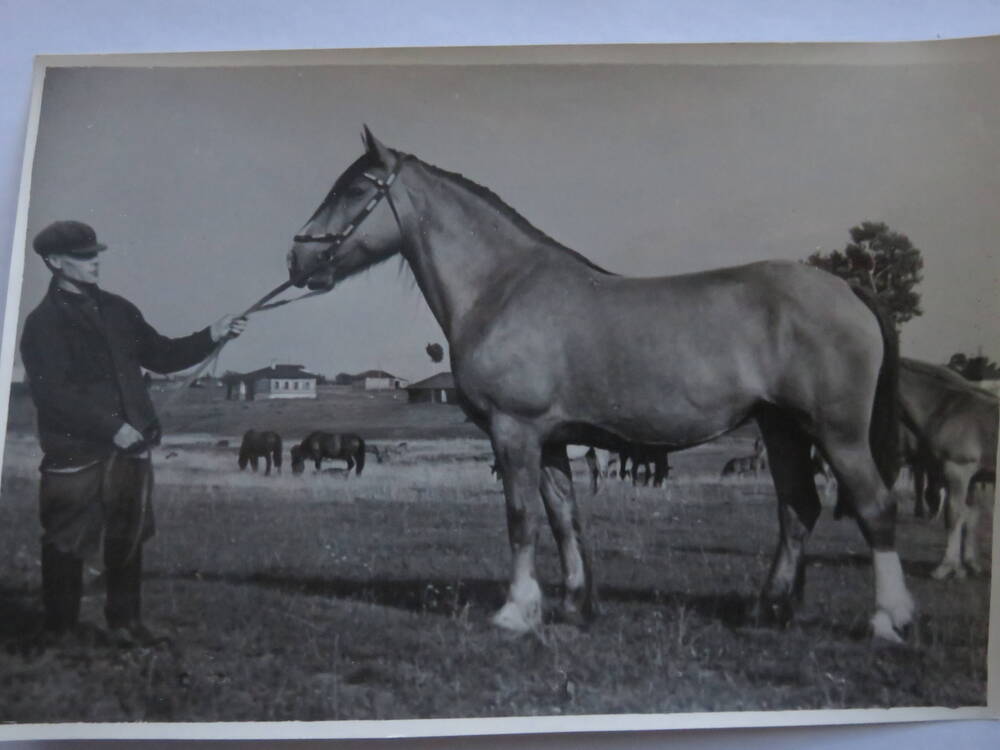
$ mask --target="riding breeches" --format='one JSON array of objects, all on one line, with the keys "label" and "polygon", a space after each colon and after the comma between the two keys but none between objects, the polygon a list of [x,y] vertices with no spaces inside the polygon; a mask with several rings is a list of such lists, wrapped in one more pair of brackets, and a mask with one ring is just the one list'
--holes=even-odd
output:
[{"label": "riding breeches", "polygon": [[152,509],[152,466],[148,458],[116,455],[86,468],[72,472],[43,471],[40,486],[40,514],[43,531],[42,544],[82,559],[91,558],[99,553],[103,535],[105,551],[105,564],[112,567],[124,566],[144,542],[153,536],[155,530]]}]

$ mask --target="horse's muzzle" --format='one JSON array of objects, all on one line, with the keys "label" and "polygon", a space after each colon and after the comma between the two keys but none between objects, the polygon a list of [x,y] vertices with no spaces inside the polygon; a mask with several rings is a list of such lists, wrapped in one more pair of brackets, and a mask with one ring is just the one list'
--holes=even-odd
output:
[{"label": "horse's muzzle", "polygon": [[334,284],[332,265],[322,261],[321,257],[315,251],[295,245],[288,252],[286,260],[290,279],[296,287],[301,288],[308,286],[309,290],[329,290]]}]

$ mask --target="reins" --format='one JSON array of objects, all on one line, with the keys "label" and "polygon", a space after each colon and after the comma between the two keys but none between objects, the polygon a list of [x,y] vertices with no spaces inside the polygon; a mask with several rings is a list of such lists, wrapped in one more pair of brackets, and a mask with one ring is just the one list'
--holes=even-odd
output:
[{"label": "reins", "polygon": [[[387,200],[397,224],[402,229],[400,217],[389,192],[403,166],[406,156],[401,156],[388,176],[383,180],[368,172],[363,175],[376,185],[376,193],[340,232],[321,235],[298,234],[294,236],[294,242],[302,244],[315,243],[329,243],[329,247],[319,254],[320,265],[304,271],[276,286],[236,317],[243,318],[324,293],[330,290],[315,290],[291,299],[272,301],[276,297],[291,287],[303,283],[323,267],[332,265],[336,251],[367,218],[383,199]],[[191,372],[159,408],[161,414],[170,408],[201,374],[218,359],[224,346],[232,339],[224,335],[204,361]]]}]

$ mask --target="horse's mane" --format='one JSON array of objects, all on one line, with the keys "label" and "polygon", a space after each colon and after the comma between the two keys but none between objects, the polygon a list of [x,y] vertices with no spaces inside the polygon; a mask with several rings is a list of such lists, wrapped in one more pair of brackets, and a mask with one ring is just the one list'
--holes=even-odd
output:
[{"label": "horse's mane", "polygon": [[[450,172],[417,158],[418,162],[436,175],[445,177],[458,183],[475,195],[495,206],[522,231],[538,240],[563,252],[580,261],[593,270],[606,275],[613,276],[618,275],[601,267],[583,255],[563,245],[533,225],[491,190],[456,172]],[[401,158],[407,158],[398,152],[394,152]]]},{"label": "horse's mane", "polygon": [[958,373],[944,367],[909,358],[902,358],[901,363],[902,367],[917,372],[949,390],[959,392],[970,392],[975,395],[987,398],[994,402],[998,401],[998,397],[989,391],[976,386],[973,381],[966,380]]}]

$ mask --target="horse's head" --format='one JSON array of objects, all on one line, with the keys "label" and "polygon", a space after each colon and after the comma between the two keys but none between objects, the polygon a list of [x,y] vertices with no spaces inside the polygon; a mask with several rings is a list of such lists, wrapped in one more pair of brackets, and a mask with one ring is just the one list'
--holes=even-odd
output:
[{"label": "horse's head", "polygon": [[394,197],[399,191],[394,187],[402,157],[377,141],[366,126],[364,132],[365,154],[355,161],[336,181],[324,200],[297,234],[287,256],[289,275],[300,288],[308,283],[310,289],[330,290],[336,283],[388,258],[400,250],[402,242],[401,230],[394,215]]}]

